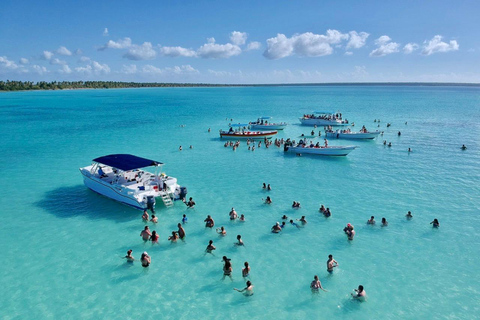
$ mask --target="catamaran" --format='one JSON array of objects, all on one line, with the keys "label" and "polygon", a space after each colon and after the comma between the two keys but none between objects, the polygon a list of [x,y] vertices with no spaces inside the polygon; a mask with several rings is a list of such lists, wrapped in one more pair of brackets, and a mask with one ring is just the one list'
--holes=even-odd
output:
[{"label": "catamaran", "polygon": [[[161,170],[163,163],[156,161],[128,154],[113,154],[93,159],[93,164],[80,169],[85,185],[92,190],[100,194],[122,203],[141,210],[149,209],[154,213],[155,203],[155,198],[160,197],[167,208],[173,205],[173,200],[185,199],[187,193],[187,189],[177,184],[177,179],[173,177],[165,175]],[[151,173],[142,169],[149,167],[155,167],[155,173]]]}]

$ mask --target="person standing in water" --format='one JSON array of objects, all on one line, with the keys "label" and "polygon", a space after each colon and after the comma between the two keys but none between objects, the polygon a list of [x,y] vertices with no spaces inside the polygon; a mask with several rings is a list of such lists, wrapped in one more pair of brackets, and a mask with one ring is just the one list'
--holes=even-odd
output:
[{"label": "person standing in water", "polygon": [[334,267],[338,267],[339,266],[337,261],[333,259],[333,255],[330,254],[328,257],[327,264],[327,270],[329,273],[333,273],[333,271]]},{"label": "person standing in water", "polygon": [[233,281],[232,274],[233,269],[230,261],[232,260],[230,259],[229,259],[225,256],[223,256],[222,261],[224,262],[223,271],[224,272],[222,280],[224,280],[226,276],[230,277],[231,281]]},{"label": "person standing in water", "polygon": [[127,255],[124,258],[128,261],[126,262],[133,263],[134,259],[135,260],[133,256],[132,255],[132,249],[131,249],[127,251]]},{"label": "person standing in water", "polygon": [[177,232],[180,239],[183,240],[185,237],[186,236],[185,231],[182,226],[181,223],[178,223],[178,232]]},{"label": "person standing in water", "polygon": [[142,253],[141,260],[140,258],[143,267],[148,267],[151,263],[151,257],[147,254],[149,253],[146,252]]},{"label": "person standing in water", "polygon": [[236,288],[234,288],[234,290],[239,292],[244,293],[245,296],[249,296],[253,295],[253,287],[254,287],[251,282],[252,281],[247,281],[246,283],[246,287],[244,289],[240,290]]},{"label": "person standing in water", "polygon": [[209,243],[206,248],[205,253],[209,253],[213,254],[213,252],[211,251],[216,250],[216,248],[213,244],[213,240],[210,240]]},{"label": "person standing in water", "polygon": [[152,235],[150,231],[148,226],[145,226],[144,230],[142,231],[140,235],[145,242],[149,240],[151,235]]},{"label": "person standing in water", "polygon": [[315,275],[314,278],[315,279],[311,282],[310,287],[312,291],[312,293],[318,293],[320,289],[326,292],[327,292],[327,290],[323,288],[319,279],[317,275]]},{"label": "person standing in water", "polygon": [[249,277],[250,269],[249,263],[247,262],[245,262],[244,265],[245,266],[242,270],[242,277],[244,278]]},{"label": "person standing in water", "polygon": [[359,289],[354,289],[356,293],[351,293],[352,297],[360,301],[365,301],[366,299],[366,293],[364,289],[363,285],[359,285],[358,288]]},{"label": "person standing in water", "polygon": [[438,228],[440,225],[438,219],[435,218],[430,224],[432,224],[434,228]]}]

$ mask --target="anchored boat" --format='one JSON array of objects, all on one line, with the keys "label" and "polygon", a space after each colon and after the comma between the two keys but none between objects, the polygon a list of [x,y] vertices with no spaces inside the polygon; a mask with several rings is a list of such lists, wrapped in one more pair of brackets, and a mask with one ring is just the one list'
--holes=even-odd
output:
[{"label": "anchored boat", "polygon": [[[246,128],[248,128],[248,124],[231,124],[229,131],[220,130],[220,138],[224,138],[232,140],[244,140],[248,139],[253,140],[265,139],[265,138],[269,139],[279,132],[275,130],[271,131],[250,131]],[[239,129],[232,129],[236,127]]]},{"label": "anchored boat", "polygon": [[380,131],[370,132],[366,131],[354,132],[347,130],[340,130],[332,131],[334,130],[330,130],[325,132],[326,137],[329,138],[350,139],[354,140],[361,139],[375,139],[380,133]]},{"label": "anchored boat", "polygon": [[[187,189],[177,184],[177,179],[161,173],[161,168],[164,163],[128,154],[113,154],[93,159],[93,164],[80,169],[85,185],[92,190],[100,194],[122,203],[141,210],[150,209],[153,213],[155,205],[155,198],[160,197],[167,208],[173,205],[173,200],[184,199],[187,193]],[[155,167],[155,173],[151,173],[142,169],[149,167]]]},{"label": "anchored boat", "polygon": [[347,155],[357,147],[355,146],[326,146],[328,147],[322,146],[306,146],[303,144],[299,144],[296,146],[285,144],[284,147],[284,152],[288,152],[298,154],[310,154],[328,156],[345,156]]},{"label": "anchored boat", "polygon": [[344,120],[341,113],[337,112],[319,111],[315,111],[311,114],[307,114],[300,118],[299,117],[300,122],[304,125],[315,126],[344,126],[349,124],[348,120]]},{"label": "anchored boat", "polygon": [[262,117],[257,119],[257,121],[253,122],[250,123],[250,128],[253,130],[284,130],[287,125],[287,123],[283,122],[278,123],[274,123],[267,121],[271,119],[271,117]]}]

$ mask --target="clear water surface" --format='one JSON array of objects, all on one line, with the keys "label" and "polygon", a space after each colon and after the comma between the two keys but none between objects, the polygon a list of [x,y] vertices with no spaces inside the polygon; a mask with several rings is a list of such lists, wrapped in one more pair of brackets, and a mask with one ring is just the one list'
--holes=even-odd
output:
[{"label": "clear water surface", "polygon": [[[307,318],[370,319],[472,319],[478,316],[480,305],[480,239],[478,235],[480,200],[480,92],[478,88],[444,87],[305,87],[173,88],[0,93],[2,186],[6,193],[0,199],[0,241],[2,245],[0,319],[104,318],[117,319],[157,318],[164,319],[303,319]],[[144,226],[140,212],[93,193],[84,186],[78,168],[90,164],[91,158],[114,153],[129,153],[165,162],[164,171],[184,184],[198,205],[191,211],[178,201],[172,209],[157,205],[159,224],[149,226],[160,234],[160,245],[144,244],[139,235]],[[354,144],[360,147],[344,158],[284,155],[276,146],[248,151],[244,142],[236,152],[224,147],[217,131],[232,122],[248,122],[265,115],[290,124],[279,136],[296,138],[312,130],[299,125],[299,116],[320,109],[340,110],[358,128],[363,125],[376,130],[378,118],[385,135],[374,142],[330,140],[330,144]],[[308,223],[302,230],[289,225],[281,234],[272,234],[269,229],[284,215],[296,220],[305,214]],[[245,287],[241,272],[244,261],[250,262],[255,294],[248,298],[232,289]],[[185,213],[188,217],[186,242],[171,244],[166,239]],[[152,256],[152,265],[147,269],[121,259],[130,248],[137,259],[144,250]],[[203,225],[207,213],[228,230],[224,239]],[[234,280],[222,279],[222,255],[232,258]],[[369,296],[366,303],[351,301],[350,292],[361,283]],[[316,273],[327,291],[312,295],[308,286]],[[371,215],[388,218],[388,228],[364,224]],[[231,206],[246,217],[246,223],[230,222],[228,215]],[[340,265],[333,274],[326,273],[327,254],[332,254]],[[342,231],[346,223],[352,223],[358,235],[349,243]],[[317,212],[321,203],[330,208],[333,216],[327,220]],[[211,238],[217,248],[215,255],[204,255],[204,249]],[[234,247],[236,235],[241,234],[246,247]],[[434,230],[429,223],[436,217],[442,226]],[[293,201],[301,201],[302,208],[294,211],[290,206]],[[262,182],[271,183],[272,192],[262,190]],[[264,205],[262,199],[270,195],[274,204]],[[409,222],[404,216],[409,209],[415,217]],[[392,141],[392,148],[384,147],[382,140]],[[459,150],[466,143],[468,151]]]}]

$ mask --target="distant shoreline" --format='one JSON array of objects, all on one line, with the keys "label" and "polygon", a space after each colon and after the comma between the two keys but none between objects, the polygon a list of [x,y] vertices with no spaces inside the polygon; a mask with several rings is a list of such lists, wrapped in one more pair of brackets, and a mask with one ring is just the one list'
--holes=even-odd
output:
[{"label": "distant shoreline", "polygon": [[67,81],[59,82],[55,81],[49,82],[41,81],[36,83],[27,81],[10,81],[0,81],[0,92],[22,91],[43,90],[67,90],[90,89],[112,89],[135,88],[155,88],[178,87],[269,87],[302,86],[398,86],[404,87],[413,86],[417,87],[421,86],[436,87],[444,86],[451,87],[480,87],[480,83],[468,83],[414,82],[348,82],[316,83],[294,83],[272,84],[215,84],[193,83],[153,83],[131,82],[97,81]]}]

